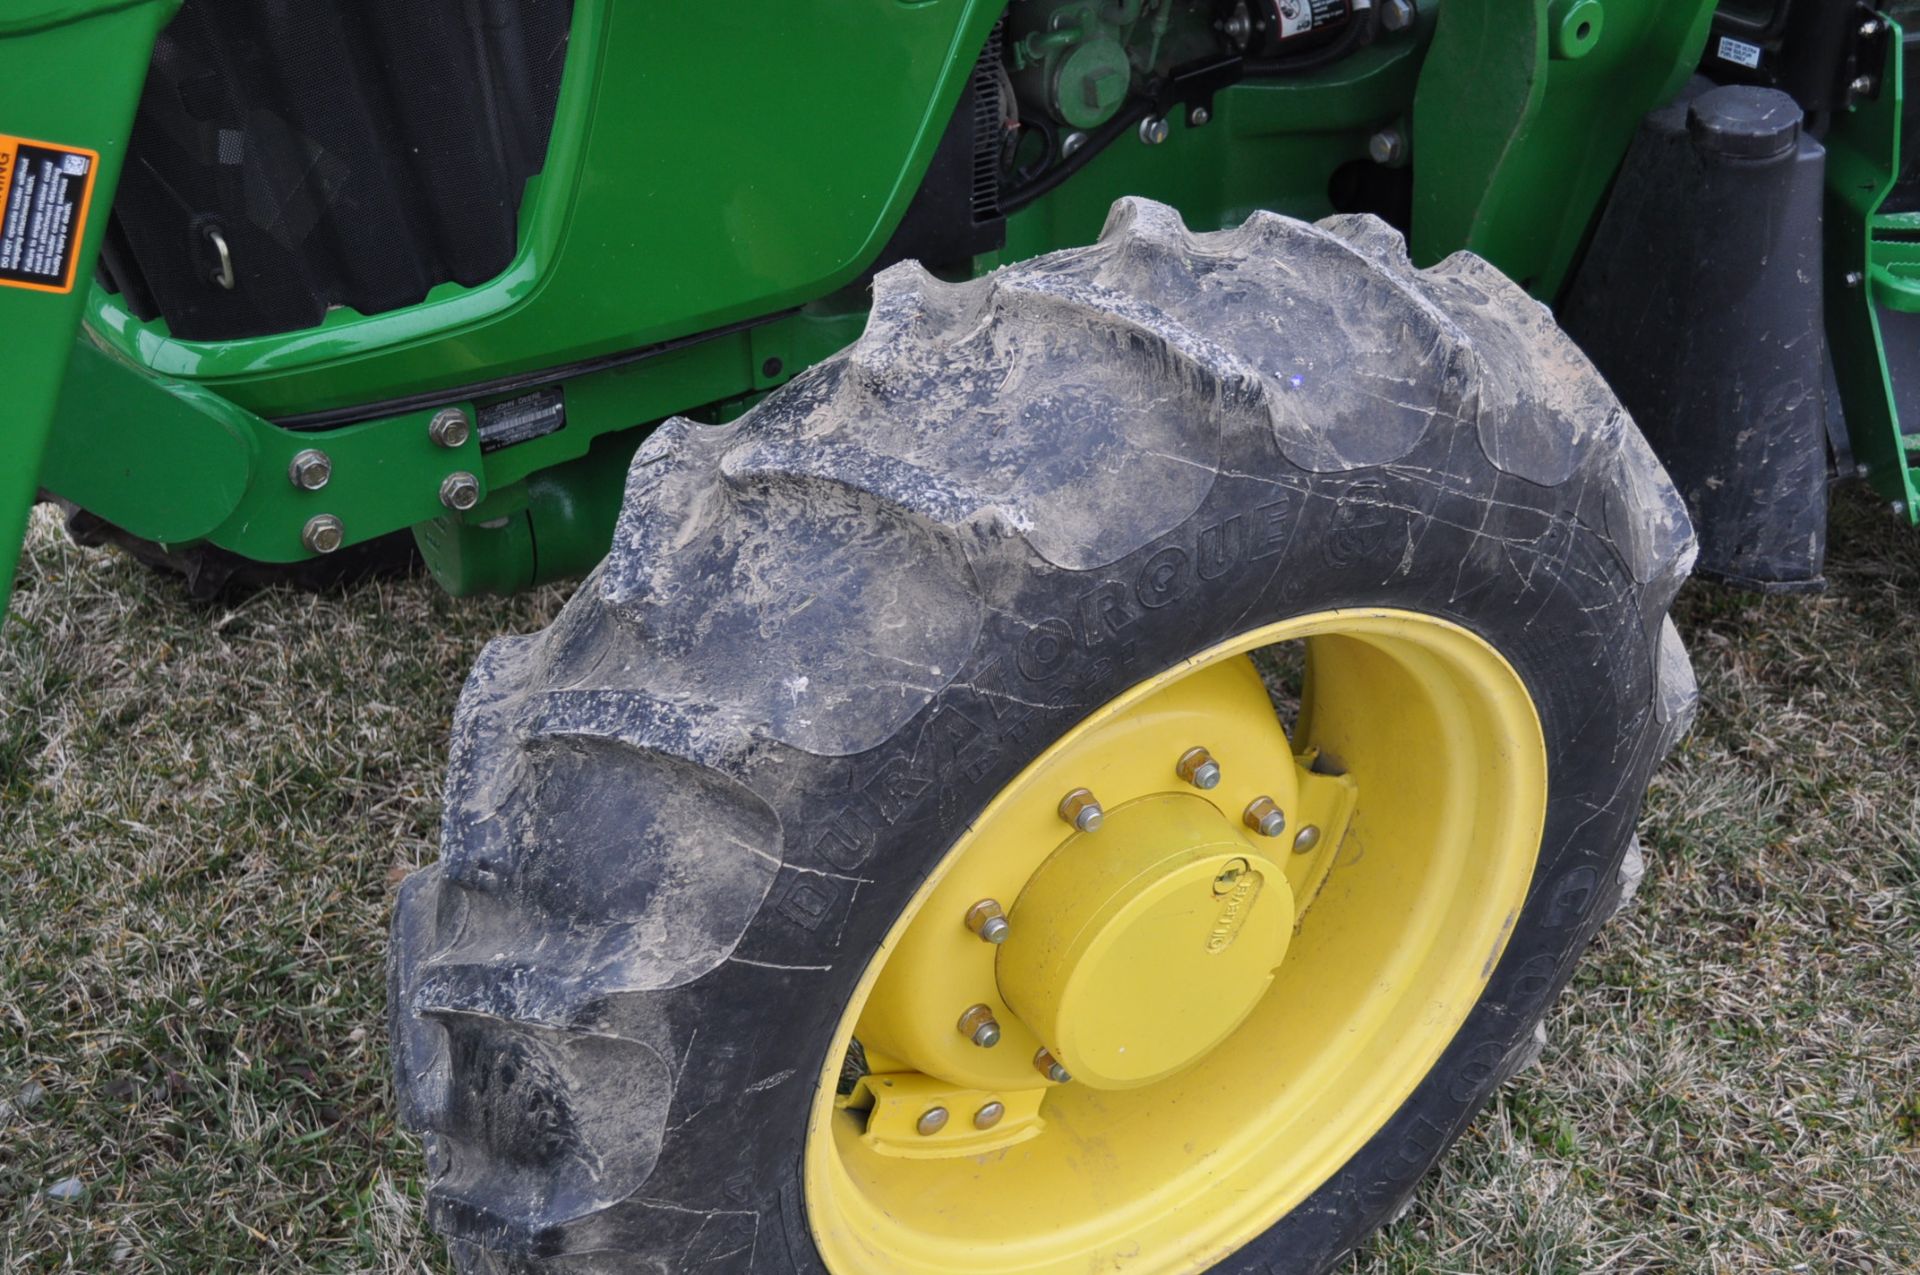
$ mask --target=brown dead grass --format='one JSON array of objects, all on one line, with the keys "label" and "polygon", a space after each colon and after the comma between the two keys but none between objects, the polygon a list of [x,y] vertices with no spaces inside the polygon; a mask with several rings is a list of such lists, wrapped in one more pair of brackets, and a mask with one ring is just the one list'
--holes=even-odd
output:
[{"label": "brown dead grass", "polygon": [[[115,554],[73,548],[44,511],[35,519],[13,617],[0,633],[0,1209],[0,1271],[421,1270],[441,1261],[417,1222],[417,1151],[394,1127],[387,1085],[381,951],[395,880],[432,855],[446,723],[464,671],[487,636],[545,624],[563,594],[456,603],[421,581],[320,598],[276,591],[206,610]],[[1920,1271],[1920,876],[1920,540],[1850,494],[1836,513],[1831,592],[1819,598],[1763,599],[1691,585],[1678,612],[1704,688],[1701,724],[1655,783],[1644,826],[1650,870],[1637,906],[1604,935],[1555,1015],[1544,1064],[1509,1086],[1422,1190],[1415,1208],[1353,1264],[1359,1272]],[[47,1191],[72,1177],[82,1195],[62,1202]]]}]

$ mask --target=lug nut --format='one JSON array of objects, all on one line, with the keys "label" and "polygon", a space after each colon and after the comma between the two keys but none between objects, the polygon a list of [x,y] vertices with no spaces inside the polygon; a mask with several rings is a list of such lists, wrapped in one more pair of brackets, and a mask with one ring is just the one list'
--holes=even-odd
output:
[{"label": "lug nut", "polygon": [[1243,815],[1243,820],[1247,826],[1265,837],[1276,837],[1282,834],[1286,827],[1285,816],[1269,796],[1260,796],[1248,805]]},{"label": "lug nut", "polygon": [[1193,747],[1182,754],[1176,763],[1176,772],[1182,780],[1200,789],[1211,790],[1219,784],[1222,770],[1205,747]]},{"label": "lug nut", "polygon": [[1417,10],[1412,0],[1385,0],[1381,7],[1380,21],[1383,28],[1390,32],[1397,33],[1409,29],[1414,23],[1417,17]]},{"label": "lug nut", "polygon": [[471,472],[457,471],[446,476],[441,485],[439,494],[442,504],[455,511],[471,510],[479,501],[479,486],[476,478]]},{"label": "lug nut", "polygon": [[995,899],[981,899],[969,909],[965,918],[967,927],[986,942],[997,945],[1005,942],[1010,932],[1010,926],[1000,905]]},{"label": "lug nut", "polygon": [[440,410],[430,421],[428,430],[431,441],[437,445],[446,448],[458,448],[464,446],[470,437],[471,429],[467,416],[462,409],[451,407]]},{"label": "lug nut", "polygon": [[1103,809],[1089,789],[1077,788],[1068,793],[1062,800],[1058,808],[1061,818],[1082,832],[1092,832],[1100,827],[1104,818]]},{"label": "lug nut", "polygon": [[1001,1037],[1000,1027],[989,1007],[984,1004],[976,1004],[967,1010],[958,1021],[958,1031],[977,1047],[991,1048],[998,1044]]},{"label": "lug nut", "polygon": [[327,454],[317,449],[306,449],[295,454],[290,463],[288,471],[289,481],[297,488],[309,491],[318,491],[326,486],[331,476],[331,460]]},{"label": "lug nut", "polygon": [[320,554],[329,554],[339,549],[344,542],[344,528],[340,518],[330,514],[320,514],[310,519],[303,529],[302,542],[309,551]]},{"label": "lug nut", "polygon": [[1294,852],[1298,854],[1304,854],[1313,851],[1319,844],[1321,837],[1320,828],[1316,825],[1310,824],[1302,827],[1296,835],[1293,846]]},{"label": "lug nut", "polygon": [[1160,116],[1148,116],[1141,121],[1138,131],[1141,142],[1150,145],[1157,145],[1166,141],[1170,134],[1170,126],[1165,118]]},{"label": "lug nut", "polygon": [[1068,1071],[1050,1052],[1047,1048],[1043,1047],[1036,1052],[1033,1060],[1035,1068],[1052,1083],[1062,1084],[1070,1082],[1072,1078]]},{"label": "lug nut", "polygon": [[1400,167],[1406,163],[1408,148],[1404,134],[1398,129],[1389,127],[1378,131],[1368,139],[1368,153],[1373,162],[1384,167]]},{"label": "lug nut", "polygon": [[997,1101],[990,1101],[979,1108],[972,1119],[975,1127],[982,1130],[991,1129],[999,1123],[1005,1114],[1005,1105]]},{"label": "lug nut", "polygon": [[949,1113],[945,1107],[935,1106],[930,1108],[921,1115],[916,1123],[916,1130],[922,1136],[931,1136],[943,1130],[949,1121]]}]

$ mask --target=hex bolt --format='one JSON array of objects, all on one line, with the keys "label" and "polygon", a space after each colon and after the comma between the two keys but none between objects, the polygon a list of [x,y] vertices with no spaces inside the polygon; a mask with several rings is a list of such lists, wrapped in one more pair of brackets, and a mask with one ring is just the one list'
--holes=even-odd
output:
[{"label": "hex bolt", "polygon": [[444,478],[439,494],[441,503],[448,508],[457,511],[471,510],[479,502],[480,494],[477,479],[471,472],[457,471]]},{"label": "hex bolt", "polygon": [[1076,787],[1063,798],[1058,808],[1061,818],[1082,832],[1094,832],[1101,826],[1104,818],[1103,809],[1089,789]]},{"label": "hex bolt", "polygon": [[1138,131],[1141,142],[1150,145],[1157,145],[1166,141],[1170,135],[1170,125],[1163,116],[1149,116],[1141,120]]},{"label": "hex bolt", "polygon": [[1176,763],[1176,773],[1184,781],[1203,790],[1213,789],[1219,784],[1221,777],[1221,768],[1206,748],[1196,746],[1183,753]]},{"label": "hex bolt", "polygon": [[986,1130],[995,1127],[1005,1115],[1005,1105],[998,1101],[990,1101],[978,1108],[972,1121],[977,1129]]},{"label": "hex bolt", "polygon": [[1187,120],[1189,127],[1196,128],[1203,127],[1210,122],[1211,116],[1209,109],[1203,105],[1191,107],[1188,113]]},{"label": "hex bolt", "polygon": [[290,482],[298,489],[317,492],[326,486],[331,476],[331,459],[325,452],[315,449],[304,449],[294,455],[289,465],[288,474]]},{"label": "hex bolt", "polygon": [[1277,837],[1283,833],[1286,827],[1285,816],[1269,796],[1260,796],[1249,804],[1242,817],[1247,826],[1265,837]]},{"label": "hex bolt", "polygon": [[1051,1053],[1047,1048],[1043,1047],[1036,1052],[1033,1060],[1035,1068],[1052,1083],[1062,1084],[1070,1082],[1072,1078],[1069,1072]]},{"label": "hex bolt", "polygon": [[916,1130],[922,1136],[931,1136],[940,1132],[949,1122],[949,1113],[945,1107],[935,1106],[928,1109],[921,1115],[916,1123]]},{"label": "hex bolt", "polygon": [[1319,845],[1321,838],[1321,831],[1317,825],[1309,824],[1302,827],[1295,836],[1293,847],[1295,854],[1304,854],[1312,852]]},{"label": "hex bolt", "polygon": [[1067,134],[1062,140],[1060,146],[1060,151],[1062,158],[1070,157],[1084,146],[1088,140],[1088,134],[1082,131],[1074,131]]},{"label": "hex bolt", "polygon": [[1005,942],[1010,933],[1010,927],[1001,905],[995,899],[987,898],[979,901],[970,907],[965,917],[966,926],[979,937],[988,943],[997,945]]},{"label": "hex bolt", "polygon": [[1398,33],[1413,27],[1419,13],[1412,0],[1385,0],[1381,7],[1380,20],[1382,27],[1389,32]]},{"label": "hex bolt", "polygon": [[464,446],[471,435],[471,427],[465,412],[458,407],[448,407],[437,412],[430,422],[428,430],[431,441],[441,447],[453,449]]},{"label": "hex bolt", "polygon": [[990,1008],[984,1004],[976,1004],[963,1013],[957,1024],[958,1030],[976,1046],[982,1048],[991,1048],[998,1044],[1001,1037],[1000,1027]]},{"label": "hex bolt", "polygon": [[1404,134],[1397,128],[1389,127],[1377,131],[1368,140],[1368,154],[1375,164],[1396,169],[1407,162],[1408,148]]},{"label": "hex bolt", "polygon": [[344,528],[340,519],[332,514],[321,514],[313,517],[305,525],[302,535],[302,542],[309,551],[320,554],[329,554],[341,548],[344,542]]}]

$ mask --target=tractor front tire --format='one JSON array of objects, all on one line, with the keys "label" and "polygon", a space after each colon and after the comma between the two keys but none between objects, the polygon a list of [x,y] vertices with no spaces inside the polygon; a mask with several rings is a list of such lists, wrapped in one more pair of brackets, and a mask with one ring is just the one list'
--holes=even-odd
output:
[{"label": "tractor front tire", "polygon": [[[426,1141],[429,1215],[465,1271],[601,1272],[1324,1271],[1383,1223],[1521,1061],[1586,943],[1638,876],[1633,828],[1649,775],[1691,712],[1692,674],[1666,612],[1693,556],[1682,504],[1615,398],[1536,301],[1470,254],[1414,270],[1396,232],[1368,217],[1305,224],[1261,213],[1237,229],[1194,235],[1165,206],[1123,201],[1098,242],[951,285],[905,263],[879,275],[866,335],[726,427],[669,421],[637,453],[611,554],[546,632],[491,643],[469,679],[457,714],[441,862],[405,882],[393,928],[391,1013],[402,1116]],[[1301,712],[1288,734],[1245,655],[1295,640],[1307,650]],[[970,904],[990,890],[1012,928],[996,946]]]}]

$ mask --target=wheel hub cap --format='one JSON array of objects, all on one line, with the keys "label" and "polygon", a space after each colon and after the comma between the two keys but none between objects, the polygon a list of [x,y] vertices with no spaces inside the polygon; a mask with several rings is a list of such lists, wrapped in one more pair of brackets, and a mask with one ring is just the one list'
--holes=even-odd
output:
[{"label": "wheel hub cap", "polygon": [[997,981],[1004,998],[1081,1083],[1100,1089],[1129,1089],[1169,1076],[1204,1055],[1239,1027],[1269,987],[1291,936],[1295,904],[1283,870],[1212,805],[1197,796],[1165,795],[1137,800],[1111,813],[1099,831],[1074,835],[1038,869],[1011,911],[1011,936],[997,955]]}]

